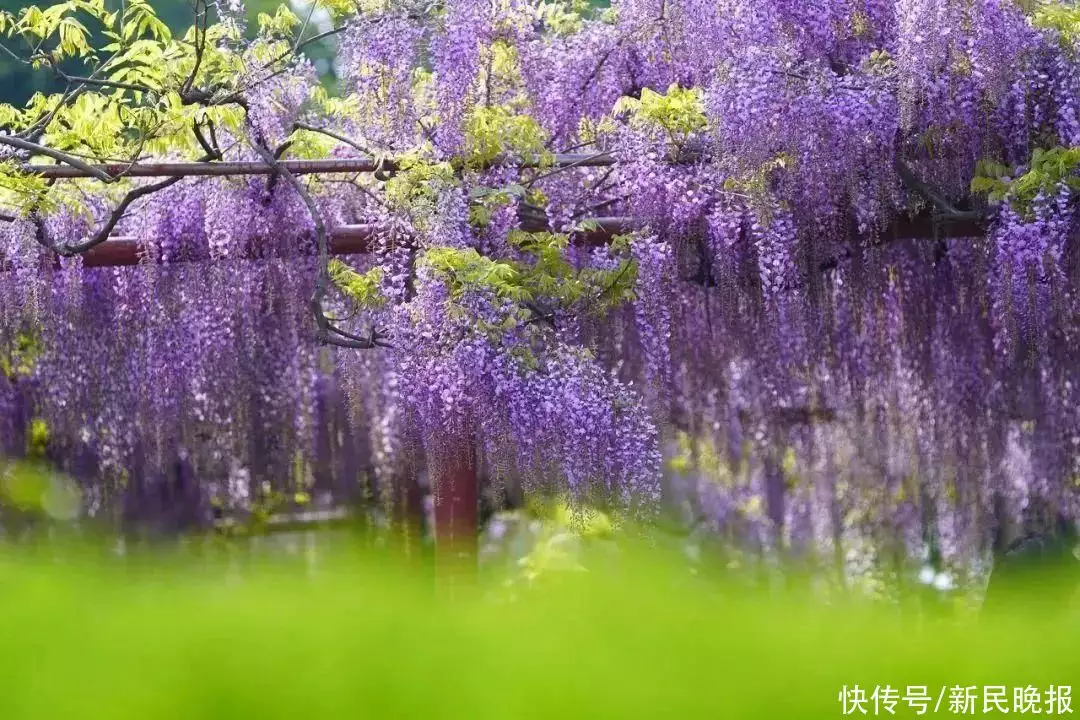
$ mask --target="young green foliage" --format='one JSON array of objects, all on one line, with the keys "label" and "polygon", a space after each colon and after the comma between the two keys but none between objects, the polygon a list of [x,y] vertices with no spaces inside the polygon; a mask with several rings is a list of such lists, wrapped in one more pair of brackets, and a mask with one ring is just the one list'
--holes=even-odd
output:
[{"label": "young green foliage", "polygon": [[760,222],[767,225],[771,221],[774,205],[770,188],[771,182],[776,174],[791,169],[794,165],[796,160],[786,153],[780,153],[771,159],[745,173],[727,178],[724,183],[724,189],[744,196]]},{"label": "young green foliage", "polygon": [[375,267],[364,273],[359,273],[343,262],[337,259],[331,259],[328,264],[330,280],[341,292],[361,307],[376,309],[384,306],[388,300],[381,292],[381,284],[385,274],[381,267]]},{"label": "young green foliage", "polygon": [[541,165],[550,165],[554,158],[544,145],[547,140],[546,133],[535,119],[527,115],[518,114],[502,106],[487,107],[481,106],[472,110],[466,119],[465,132],[465,166],[472,168],[480,168],[491,164],[502,158],[510,156],[536,161]]},{"label": "young green foliage", "polygon": [[[609,251],[621,259],[614,269],[575,268],[566,255],[570,237],[561,234],[514,231],[509,238],[510,243],[527,256],[521,261],[502,258],[495,259],[482,255],[473,248],[433,248],[424,252],[419,261],[448,282],[452,301],[461,300],[467,292],[480,291],[512,302],[517,306],[496,327],[479,322],[478,330],[496,342],[502,334],[536,318],[540,308],[578,314],[602,314],[633,298],[633,288],[637,270],[635,262],[629,257],[625,238],[615,241]],[[522,358],[528,366],[535,365],[535,358]]]},{"label": "young green foliage", "polygon": [[524,199],[530,194],[524,186],[515,183],[506,186],[495,188],[480,186],[473,187],[469,193],[470,203],[470,223],[476,227],[483,228],[489,224],[492,213],[499,208],[514,203],[516,198]]},{"label": "young green foliage", "polygon": [[438,247],[427,250],[422,257],[421,262],[449,280],[452,297],[459,298],[469,289],[484,289],[492,291],[495,295],[518,301],[531,300],[532,296],[524,285],[518,264],[508,260],[496,260],[480,254],[473,248],[457,249],[459,248]]},{"label": "young green foliage", "polygon": [[1070,3],[1055,1],[1035,1],[1031,10],[1031,22],[1036,27],[1056,32],[1065,48],[1070,49],[1075,48],[1077,39],[1080,38],[1080,6]]},{"label": "young green foliage", "polygon": [[627,115],[631,126],[640,129],[659,129],[665,132],[677,146],[681,146],[690,135],[706,128],[708,124],[702,97],[702,91],[698,88],[683,88],[673,83],[663,95],[646,88],[641,91],[640,99],[624,96],[617,101],[613,110],[614,116]]},{"label": "young green foliage", "polygon": [[585,0],[543,0],[537,4],[536,13],[538,17],[545,25],[557,35],[572,35],[581,31],[585,20],[593,10],[593,4]]},{"label": "young green foliage", "polygon": [[450,184],[454,182],[454,168],[449,162],[433,162],[427,161],[415,154],[402,156],[399,160],[399,171],[385,183],[385,199],[392,208],[409,211],[413,213],[425,210],[432,210],[437,199],[436,184]]},{"label": "young green foliage", "polygon": [[46,421],[41,418],[35,418],[31,421],[27,441],[28,445],[27,454],[32,457],[40,457],[44,455],[51,436],[50,430]]},{"label": "young green foliage", "polygon": [[4,346],[0,344],[0,373],[10,379],[28,376],[33,372],[36,361],[42,350],[37,333],[25,331],[16,335],[13,341]]},{"label": "young green foliage", "polygon": [[567,235],[547,233],[528,233],[519,231],[511,234],[510,243],[535,258],[523,276],[532,296],[552,299],[564,308],[581,308],[586,312],[602,314],[633,298],[633,287],[636,276],[636,265],[628,256],[627,236],[614,239],[608,251],[622,260],[614,270],[603,270],[592,268],[577,269],[569,261],[566,254],[570,239]]},{"label": "young green foliage", "polygon": [[257,19],[258,24],[261,32],[268,37],[277,37],[291,38],[294,30],[301,22],[300,18],[295,15],[286,5],[279,5],[273,15],[266,13],[259,13]]},{"label": "young green foliage", "polygon": [[1025,215],[1030,214],[1032,202],[1039,196],[1049,197],[1055,194],[1063,184],[1075,192],[1080,191],[1080,148],[1065,148],[1060,146],[1049,149],[1038,148],[1033,153],[1029,169],[1018,177],[1012,177],[1012,172],[1005,166],[990,160],[983,160],[977,165],[976,174],[971,183],[972,192],[986,195],[991,204],[1009,200],[1018,211]]}]

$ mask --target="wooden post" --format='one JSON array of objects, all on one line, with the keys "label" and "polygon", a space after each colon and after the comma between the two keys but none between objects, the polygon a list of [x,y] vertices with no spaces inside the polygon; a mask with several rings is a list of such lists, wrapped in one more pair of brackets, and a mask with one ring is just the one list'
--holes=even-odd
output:
[{"label": "wooden post", "polygon": [[409,461],[404,464],[403,470],[394,478],[392,503],[393,509],[394,535],[406,560],[414,565],[422,559],[422,538],[424,526],[423,494],[417,475],[417,463]]},{"label": "wooden post", "polygon": [[475,446],[470,435],[462,438],[442,437],[428,451],[429,474],[434,495],[436,580],[441,589],[453,591],[465,587],[475,581],[477,572],[479,489]]}]

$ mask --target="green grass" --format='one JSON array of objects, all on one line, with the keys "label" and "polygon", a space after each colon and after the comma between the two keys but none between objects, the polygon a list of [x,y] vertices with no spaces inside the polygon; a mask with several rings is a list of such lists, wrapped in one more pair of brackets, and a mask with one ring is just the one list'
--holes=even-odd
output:
[{"label": "green grass", "polygon": [[[297,561],[255,561],[239,571],[224,557],[176,555],[104,560],[50,546],[0,552],[0,716],[3,720],[67,718],[151,719],[248,718],[841,718],[838,694],[843,685],[929,685],[933,695],[944,685],[1071,685],[1077,674],[1078,622],[978,624],[969,620],[903,621],[895,611],[853,602],[830,606],[797,594],[765,597],[691,579],[676,560],[646,552],[633,553],[599,571],[565,577],[506,602],[468,596],[449,600],[432,591],[431,579],[401,571],[400,565],[343,547],[320,554],[314,574]],[[895,717],[917,717],[902,702]],[[939,716],[949,716],[947,691]]]}]

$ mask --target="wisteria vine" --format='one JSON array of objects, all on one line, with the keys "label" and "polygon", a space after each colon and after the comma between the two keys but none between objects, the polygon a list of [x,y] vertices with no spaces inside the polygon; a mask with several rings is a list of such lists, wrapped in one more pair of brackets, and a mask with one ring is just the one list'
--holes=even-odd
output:
[{"label": "wisteria vine", "polygon": [[[89,57],[86,33],[53,33],[30,14],[4,15],[0,31],[55,39],[55,58],[86,58],[93,72],[27,109],[2,108],[6,220],[0,246],[0,439],[9,454],[27,453],[36,421],[49,429],[44,454],[83,482],[93,512],[155,503],[206,518],[210,508],[249,508],[256,497],[339,496],[410,481],[426,450],[466,447],[479,454],[487,480],[638,510],[681,503],[690,520],[742,538],[765,554],[823,558],[841,574],[868,547],[875,563],[913,562],[931,549],[946,562],[967,567],[1010,526],[1046,522],[1045,507],[1074,513],[1080,423],[1075,410],[1076,248],[1078,25],[1072,5],[985,0],[871,0],[799,3],[782,0],[618,0],[603,8],[574,0],[446,0],[440,3],[330,4],[343,86],[336,96],[323,89],[301,50],[312,38],[305,21],[283,8],[246,39],[234,18],[210,22],[206,5],[182,44],[139,2],[117,44],[136,71],[102,80],[111,63]],[[124,176],[136,164],[195,159],[266,162],[264,175],[145,181]],[[104,227],[138,244],[141,261],[130,268],[83,267],[84,253]],[[292,158],[370,159],[374,172],[294,175],[277,163]],[[354,226],[369,228],[367,255],[329,259],[328,236]],[[595,248],[598,218],[618,218],[627,232]],[[58,181],[35,174],[40,157],[83,175]],[[90,2],[85,9],[108,28],[116,21]],[[150,60],[131,60],[136,39]]]}]

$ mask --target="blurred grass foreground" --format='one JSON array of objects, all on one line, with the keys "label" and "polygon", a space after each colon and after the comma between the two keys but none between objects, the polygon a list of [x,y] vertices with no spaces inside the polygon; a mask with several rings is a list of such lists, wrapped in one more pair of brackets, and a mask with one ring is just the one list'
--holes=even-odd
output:
[{"label": "blurred grass foreground", "polygon": [[[620,552],[619,560],[585,572],[567,573],[511,596],[478,594],[448,600],[434,592],[429,579],[343,541],[311,558],[246,560],[238,565],[235,553],[186,552],[122,557],[49,543],[0,550],[0,719],[65,718],[159,719],[236,718],[835,718],[846,714],[906,717],[983,714],[983,688],[1005,686],[1010,711],[1015,687],[1040,700],[1042,715],[1066,714],[1058,689],[1077,678],[1076,620],[911,618],[890,607],[851,600],[826,602],[790,592],[753,593],[688,575],[684,566],[649,548]],[[930,705],[921,714],[909,700],[909,686],[925,686]],[[861,706],[846,705],[841,690],[858,685],[867,698]],[[877,703],[887,686],[895,694],[891,713]],[[950,701],[958,693],[973,695],[972,712]]]}]

